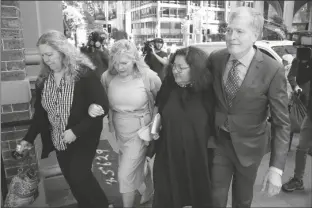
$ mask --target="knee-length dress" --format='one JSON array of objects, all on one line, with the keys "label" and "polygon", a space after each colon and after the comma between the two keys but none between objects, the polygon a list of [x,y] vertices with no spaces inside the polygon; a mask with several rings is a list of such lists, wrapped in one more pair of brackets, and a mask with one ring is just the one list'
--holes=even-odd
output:
[{"label": "knee-length dress", "polygon": [[[202,208],[209,207],[211,203],[211,189],[209,171],[208,153],[207,144],[211,128],[213,128],[209,122],[209,115],[203,101],[203,96],[210,96],[209,94],[205,95],[201,93],[190,93],[185,99],[186,89],[176,86],[171,92],[163,108],[160,112],[161,116],[162,127],[159,140],[156,141],[156,155],[154,165],[154,186],[155,190],[153,208],[180,208],[184,206],[191,206],[194,208]],[[165,101],[156,101],[160,103]]]},{"label": "knee-length dress", "polygon": [[148,98],[142,78],[137,78],[124,82],[116,75],[112,80],[108,89],[108,96],[111,108],[113,109],[112,119],[115,130],[115,135],[117,139],[119,150],[119,166],[118,175],[120,190],[121,193],[126,193],[138,190],[144,181],[144,166],[146,150],[146,144],[139,138],[137,133],[140,128],[148,124],[151,120],[151,116],[148,107]]}]

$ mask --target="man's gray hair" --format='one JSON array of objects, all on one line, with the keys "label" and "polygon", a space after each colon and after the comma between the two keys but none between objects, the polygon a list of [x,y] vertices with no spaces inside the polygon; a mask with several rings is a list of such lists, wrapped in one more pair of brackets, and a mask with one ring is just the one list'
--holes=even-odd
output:
[{"label": "man's gray hair", "polygon": [[229,23],[234,19],[240,16],[245,16],[247,15],[251,17],[250,22],[251,26],[256,34],[258,35],[258,38],[261,38],[264,24],[264,18],[262,14],[253,8],[247,7],[238,7],[231,11],[228,19],[228,23]]}]

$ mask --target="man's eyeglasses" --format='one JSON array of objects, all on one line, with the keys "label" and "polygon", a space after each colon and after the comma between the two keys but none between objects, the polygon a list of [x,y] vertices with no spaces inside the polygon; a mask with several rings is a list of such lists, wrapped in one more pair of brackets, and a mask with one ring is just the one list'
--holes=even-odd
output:
[{"label": "man's eyeglasses", "polygon": [[191,67],[182,66],[179,64],[171,64],[172,68],[172,70],[176,70],[179,74],[180,73],[185,70],[189,69]]}]

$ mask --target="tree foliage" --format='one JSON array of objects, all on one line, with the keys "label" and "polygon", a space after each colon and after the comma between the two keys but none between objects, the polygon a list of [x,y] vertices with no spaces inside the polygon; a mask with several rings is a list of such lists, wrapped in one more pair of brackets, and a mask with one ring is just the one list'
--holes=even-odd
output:
[{"label": "tree foliage", "polygon": [[76,26],[82,23],[86,23],[90,25],[93,24],[96,19],[100,20],[104,20],[106,18],[102,9],[103,1],[62,1],[63,9],[64,20],[69,28],[70,29],[74,29],[74,26]]},{"label": "tree foliage", "polygon": [[276,40],[285,39],[288,33],[288,31],[287,27],[284,23],[284,22],[283,18],[278,15],[274,15],[271,17],[271,21],[267,21],[264,26],[263,39],[272,40]]},{"label": "tree foliage", "polygon": [[112,38],[116,41],[123,39],[127,39],[128,37],[128,35],[125,31],[116,29],[117,28],[113,28],[112,30],[111,37]]},{"label": "tree foliage", "polygon": [[223,23],[220,23],[218,28],[218,32],[222,34],[226,33],[227,23],[225,22],[221,22]]},{"label": "tree foliage", "polygon": [[66,26],[68,30],[75,30],[76,27],[84,23],[84,17],[81,12],[81,8],[79,4],[79,2],[74,2],[62,1],[63,10],[63,18]]}]

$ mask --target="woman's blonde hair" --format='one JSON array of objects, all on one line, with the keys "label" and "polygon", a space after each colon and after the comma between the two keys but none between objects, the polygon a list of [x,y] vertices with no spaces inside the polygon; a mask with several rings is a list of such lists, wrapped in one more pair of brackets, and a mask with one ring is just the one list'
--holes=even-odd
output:
[{"label": "woman's blonde hair", "polygon": [[[78,78],[79,70],[81,70],[80,65],[83,65],[93,70],[95,69],[95,67],[88,57],[82,54],[75,46],[70,43],[67,39],[61,32],[54,30],[50,30],[42,34],[37,43],[37,47],[44,44],[48,45],[61,54],[62,58],[62,65],[65,70],[65,75],[70,81],[74,81]],[[41,57],[41,70],[36,83],[40,85],[49,75],[51,71],[50,67],[45,63]]]},{"label": "woman's blonde hair", "polygon": [[147,64],[145,63],[143,58],[139,53],[135,45],[131,41],[124,39],[123,39],[114,43],[110,51],[109,60],[109,65],[108,69],[110,74],[114,76],[118,74],[117,70],[115,68],[115,64],[120,60],[123,55],[127,56],[133,60],[134,62],[134,74],[137,78],[138,77],[142,76],[146,71],[151,70]]}]

